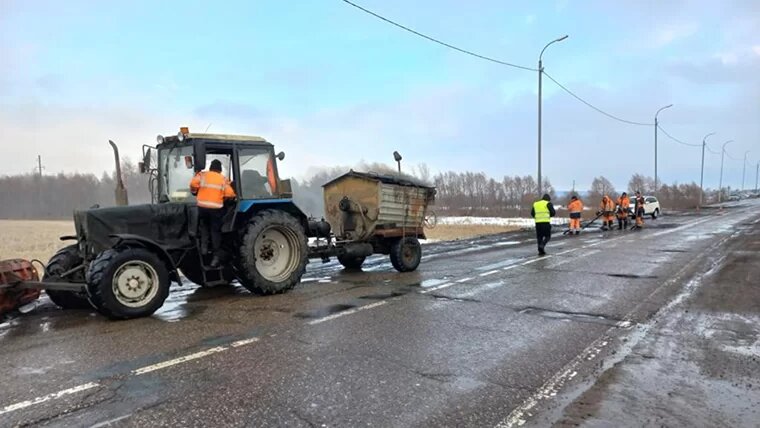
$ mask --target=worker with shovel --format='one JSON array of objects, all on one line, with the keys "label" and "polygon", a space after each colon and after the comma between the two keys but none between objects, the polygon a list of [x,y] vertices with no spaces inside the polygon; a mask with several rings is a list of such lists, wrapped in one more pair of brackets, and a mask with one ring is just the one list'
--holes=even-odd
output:
[{"label": "worker with shovel", "polygon": [[629,220],[628,215],[630,200],[626,192],[623,192],[617,201],[617,214],[619,230],[624,230],[628,229]]},{"label": "worker with shovel", "polygon": [[607,195],[604,195],[601,202],[599,206],[599,210],[598,214],[601,213],[603,221],[603,225],[601,229],[603,231],[611,230],[613,226],[613,222],[615,217],[615,204],[611,198]]},{"label": "worker with shovel", "polygon": [[635,203],[634,213],[635,219],[635,225],[630,230],[638,230],[642,229],[644,224],[643,217],[645,212],[644,207],[645,202],[644,198],[639,191],[637,191],[634,199]]},{"label": "worker with shovel", "polygon": [[581,216],[583,208],[583,204],[581,200],[575,195],[573,195],[570,202],[567,207],[569,214],[570,219],[569,232],[567,233],[578,235],[581,229]]}]

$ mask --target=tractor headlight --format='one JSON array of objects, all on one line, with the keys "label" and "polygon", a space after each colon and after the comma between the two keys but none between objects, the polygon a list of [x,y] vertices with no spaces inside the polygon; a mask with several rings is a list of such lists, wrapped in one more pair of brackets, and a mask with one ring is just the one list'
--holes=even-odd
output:
[{"label": "tractor headlight", "polygon": [[156,140],[158,144],[163,144],[164,142],[164,137],[161,135],[157,135]]}]

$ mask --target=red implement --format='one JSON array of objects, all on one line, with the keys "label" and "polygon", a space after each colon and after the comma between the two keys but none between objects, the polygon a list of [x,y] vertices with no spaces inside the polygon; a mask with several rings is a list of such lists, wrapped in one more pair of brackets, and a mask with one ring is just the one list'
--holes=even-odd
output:
[{"label": "red implement", "polygon": [[[35,300],[40,296],[40,290],[15,287],[11,286],[20,281],[39,281],[39,276],[35,267],[28,261],[20,259],[13,259],[0,261],[0,315],[4,314]],[[12,287],[4,287],[8,285]]]}]

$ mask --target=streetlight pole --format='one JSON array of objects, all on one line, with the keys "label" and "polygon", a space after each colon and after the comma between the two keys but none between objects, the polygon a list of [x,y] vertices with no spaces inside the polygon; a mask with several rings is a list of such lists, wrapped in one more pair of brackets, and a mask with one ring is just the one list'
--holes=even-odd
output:
[{"label": "streetlight pole", "polygon": [[749,150],[745,152],[743,162],[743,166],[742,185],[742,193],[745,189],[745,178],[747,159],[747,155],[750,151]]},{"label": "streetlight pole", "polygon": [[729,140],[724,143],[722,147],[721,156],[721,166],[720,170],[719,189],[719,203],[722,202],[722,184],[723,168],[725,153],[725,148],[727,144],[734,141],[735,140]]},{"label": "streetlight pole", "polygon": [[658,172],[657,168],[658,160],[658,145],[657,147],[658,141],[657,139],[658,135],[658,114],[663,110],[669,108],[673,106],[673,104],[671,104],[661,108],[655,113],[654,130],[655,131],[654,138],[654,193],[657,193],[658,187]]},{"label": "streetlight pole", "polygon": [[756,171],[756,177],[755,192],[757,195],[758,191],[758,177],[760,174],[760,161],[757,162]]},{"label": "streetlight pole", "polygon": [[703,137],[702,152],[701,164],[700,185],[700,189],[699,202],[698,207],[701,208],[703,201],[703,188],[704,166],[704,160],[706,143],[706,139],[710,136],[716,134],[713,132],[708,134]]},{"label": "streetlight pole", "polygon": [[538,63],[538,174],[537,181],[539,198],[542,193],[542,145],[541,147],[542,139],[542,75],[543,73],[542,56],[544,52],[551,44],[562,41],[568,38],[567,34],[548,43],[541,51]]}]

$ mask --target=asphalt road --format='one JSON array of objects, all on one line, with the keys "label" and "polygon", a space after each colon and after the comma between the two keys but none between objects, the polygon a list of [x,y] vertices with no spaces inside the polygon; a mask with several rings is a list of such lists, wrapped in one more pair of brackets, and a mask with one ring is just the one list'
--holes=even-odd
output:
[{"label": "asphalt road", "polygon": [[[760,231],[760,203],[747,201],[724,209],[661,217],[638,232],[588,230],[579,236],[563,237],[557,233],[547,248],[548,256],[539,259],[530,233],[507,234],[477,240],[429,244],[418,272],[396,274],[386,257],[371,257],[361,272],[346,272],[335,264],[311,263],[302,284],[286,295],[256,298],[240,287],[203,289],[192,286],[176,287],[163,309],[151,318],[114,323],[87,311],[62,311],[46,302],[32,312],[0,323],[0,426],[499,426],[575,424],[597,411],[578,410],[580,394],[600,390],[600,381],[607,369],[631,354],[653,329],[649,327],[697,290],[693,282],[726,261],[721,255],[743,235],[737,229]],[[636,413],[623,413],[630,425],[639,420]],[[758,389],[749,387],[747,400],[757,399]],[[588,420],[604,424],[602,417]]]}]

